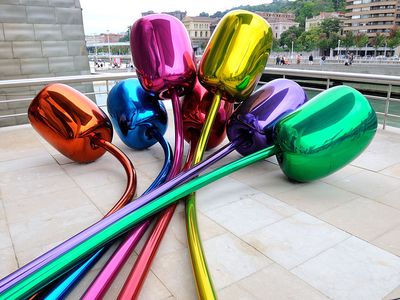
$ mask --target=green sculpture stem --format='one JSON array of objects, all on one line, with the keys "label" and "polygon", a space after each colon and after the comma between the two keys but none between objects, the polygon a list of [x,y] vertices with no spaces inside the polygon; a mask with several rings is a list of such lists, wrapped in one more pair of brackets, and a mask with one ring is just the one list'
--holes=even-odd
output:
[{"label": "green sculpture stem", "polygon": [[163,196],[127,215],[116,222],[88,239],[29,276],[24,279],[9,289],[0,294],[0,299],[16,299],[27,298],[75,266],[80,261],[87,257],[92,253],[112,240],[133,228],[137,224],[165,208],[181,198],[186,196],[202,187],[247,166],[276,154],[278,151],[278,147],[272,146],[242,158],[199,177],[169,192]]}]

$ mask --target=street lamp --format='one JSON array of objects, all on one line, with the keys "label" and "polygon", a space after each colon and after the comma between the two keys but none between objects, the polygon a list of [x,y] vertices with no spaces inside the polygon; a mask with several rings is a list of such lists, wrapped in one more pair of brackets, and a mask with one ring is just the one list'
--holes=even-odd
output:
[{"label": "street lamp", "polygon": [[291,59],[293,59],[293,54],[294,42],[292,39],[291,46]]},{"label": "street lamp", "polygon": [[96,34],[93,34],[93,41],[95,49],[95,61],[97,61],[97,51],[96,38]]},{"label": "street lamp", "polygon": [[108,51],[109,63],[111,66],[111,52],[110,45],[109,34],[109,30],[107,30],[107,35]]},{"label": "street lamp", "polygon": [[384,55],[384,58],[386,58],[387,45],[387,41],[385,41]]},{"label": "street lamp", "polygon": [[340,45],[341,41],[339,38],[338,43],[338,47],[337,58],[339,61],[340,49]]}]

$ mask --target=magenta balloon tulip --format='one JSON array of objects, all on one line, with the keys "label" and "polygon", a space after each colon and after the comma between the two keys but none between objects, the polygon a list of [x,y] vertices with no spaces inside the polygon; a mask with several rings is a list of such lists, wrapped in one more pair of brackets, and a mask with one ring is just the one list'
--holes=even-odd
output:
[{"label": "magenta balloon tulip", "polygon": [[164,99],[171,99],[170,89],[173,88],[179,96],[184,95],[194,87],[196,76],[196,67],[193,58],[193,51],[188,34],[183,24],[176,18],[170,15],[158,14],[143,17],[134,23],[132,27],[130,40],[133,58],[137,74],[144,89],[155,94]]}]

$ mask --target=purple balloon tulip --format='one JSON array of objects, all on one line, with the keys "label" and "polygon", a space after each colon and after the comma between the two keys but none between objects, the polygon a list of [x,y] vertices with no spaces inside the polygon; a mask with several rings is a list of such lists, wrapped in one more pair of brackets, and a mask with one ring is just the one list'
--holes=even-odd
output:
[{"label": "purple balloon tulip", "polygon": [[237,148],[237,151],[244,156],[255,152],[273,144],[272,134],[274,125],[282,118],[289,113],[295,110],[307,101],[307,96],[302,87],[292,80],[284,79],[276,79],[264,85],[250,96],[248,100],[244,101],[235,111],[228,122],[227,129],[227,134],[230,141],[236,140],[239,136],[243,136],[248,142],[243,144]]}]

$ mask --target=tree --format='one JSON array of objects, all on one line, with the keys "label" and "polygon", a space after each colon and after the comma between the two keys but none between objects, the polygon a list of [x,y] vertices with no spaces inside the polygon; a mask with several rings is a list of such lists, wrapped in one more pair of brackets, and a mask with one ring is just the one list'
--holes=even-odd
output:
[{"label": "tree", "polygon": [[382,47],[384,45],[385,45],[386,40],[385,36],[381,34],[379,32],[371,39],[371,43],[374,48],[375,48],[374,54],[375,58],[377,53],[377,48]]},{"label": "tree", "polygon": [[336,18],[328,18],[330,19],[325,19],[322,21],[320,26],[323,33],[327,34],[328,39],[331,38],[332,35],[335,34],[339,33],[340,29],[341,29],[340,20]]},{"label": "tree", "polygon": [[396,26],[397,27],[394,27],[390,30],[389,35],[387,39],[387,45],[390,49],[394,49],[396,47],[400,45],[400,28]]},{"label": "tree", "polygon": [[347,50],[351,47],[355,45],[355,37],[352,31],[348,31],[341,37],[342,43],[342,44],[346,49]]},{"label": "tree", "polygon": [[283,46],[291,47],[291,43],[296,41],[301,34],[303,30],[295,26],[292,26],[286,31],[281,34],[280,39],[280,45]]},{"label": "tree", "polygon": [[130,36],[131,26],[128,26],[127,31],[126,31],[124,36],[119,39],[119,42],[129,42],[130,40]]},{"label": "tree", "polygon": [[301,45],[301,50],[307,51],[311,51],[317,48],[321,34],[321,30],[320,27],[314,27],[309,30],[302,33],[296,42],[297,45]]},{"label": "tree", "polygon": [[198,15],[201,17],[209,17],[209,14],[205,12],[202,12]]},{"label": "tree", "polygon": [[[355,44],[357,48],[362,48],[364,46],[368,44],[369,40],[368,36],[364,33],[357,33],[355,37]],[[358,49],[356,54],[357,56],[358,54]]]},{"label": "tree", "polygon": [[272,50],[275,51],[279,51],[280,49],[280,47],[279,40],[273,37]]}]

